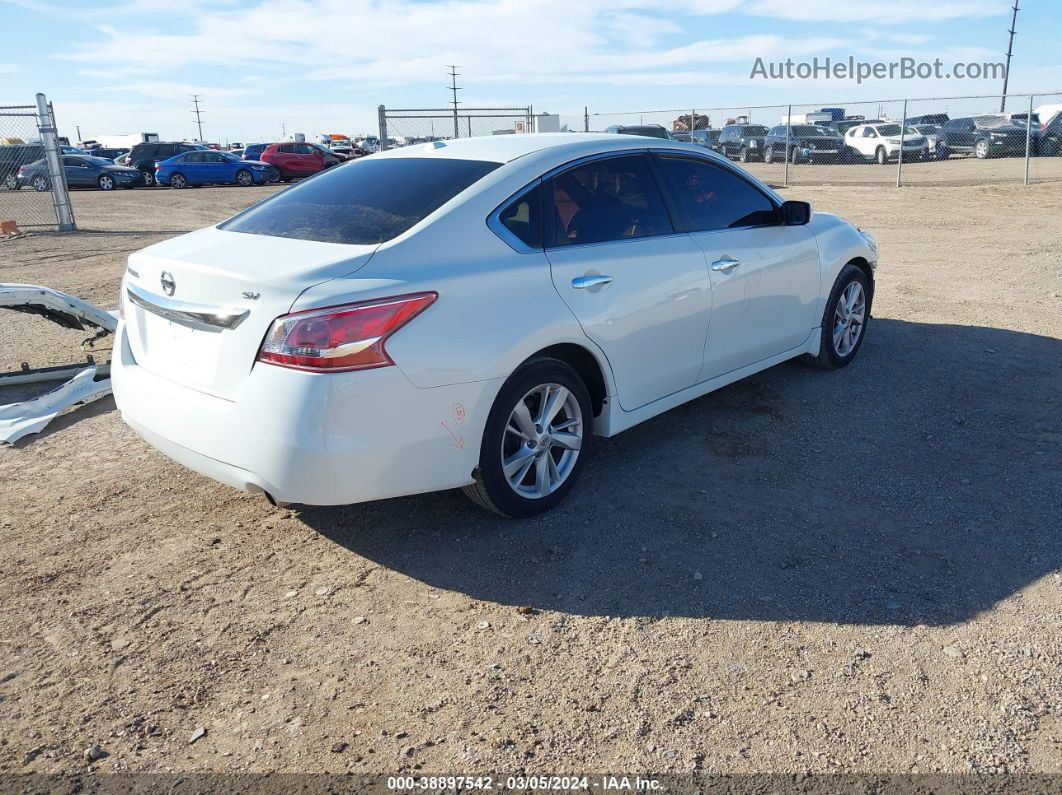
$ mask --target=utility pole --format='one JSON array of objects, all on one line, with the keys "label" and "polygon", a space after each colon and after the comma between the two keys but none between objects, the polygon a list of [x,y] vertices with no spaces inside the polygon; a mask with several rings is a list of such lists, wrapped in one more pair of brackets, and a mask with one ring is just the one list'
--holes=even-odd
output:
[{"label": "utility pole", "polygon": [[450,89],[452,93],[454,136],[455,139],[459,137],[458,105],[457,92],[462,89],[457,86],[456,79],[460,74],[455,71],[459,67],[455,65],[447,65],[450,71],[451,81]]},{"label": "utility pole", "polygon": [[192,100],[194,104],[194,109],[192,113],[196,114],[198,131],[198,140],[200,141],[204,140],[203,138],[201,120],[201,111],[199,106],[200,98],[198,94],[192,94]]},{"label": "utility pole", "polygon": [[1000,109],[1000,114],[1005,111],[1006,98],[1008,87],[1009,76],[1013,45],[1014,36],[1016,31],[1016,19],[1019,9],[1019,0],[1015,0],[1013,8],[1012,23],[1009,32],[1008,49],[1006,55],[1006,61],[1004,78]]},{"label": "utility pole", "polygon": [[77,140],[79,147],[82,139],[79,125],[75,125],[77,134]]}]

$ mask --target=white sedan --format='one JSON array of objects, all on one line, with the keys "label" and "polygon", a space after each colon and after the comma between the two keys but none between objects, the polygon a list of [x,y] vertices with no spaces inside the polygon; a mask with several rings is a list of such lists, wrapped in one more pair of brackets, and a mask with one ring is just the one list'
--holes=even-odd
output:
[{"label": "white sedan", "polygon": [[859,125],[848,130],[845,136],[845,143],[859,155],[883,165],[892,159],[898,159],[902,139],[903,160],[923,160],[928,158],[930,154],[926,137],[913,127],[907,126],[902,132],[899,123],[883,123]]},{"label": "white sedan", "polygon": [[175,461],[240,490],[263,493],[274,503],[343,504],[459,487],[483,507],[511,516],[528,516],[552,507],[570,491],[591,455],[594,435],[609,436],[753,373],[798,356],[823,368],[842,368],[858,354],[870,316],[878,248],[872,237],[841,219],[780,196],[727,160],[696,145],[621,135],[547,134],[488,137],[417,145],[352,161],[274,195],[220,224],[156,244],[129,256],[111,378],[123,420]]}]

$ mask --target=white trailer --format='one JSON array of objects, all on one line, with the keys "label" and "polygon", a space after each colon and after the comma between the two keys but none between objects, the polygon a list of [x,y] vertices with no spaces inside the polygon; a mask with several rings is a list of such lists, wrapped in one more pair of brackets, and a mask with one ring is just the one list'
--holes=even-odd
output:
[{"label": "white trailer", "polygon": [[159,141],[159,134],[152,132],[135,133],[114,135],[103,135],[97,136],[95,140],[104,148],[131,148],[137,144],[141,143],[154,142]]},{"label": "white trailer", "polygon": [[792,125],[803,124],[827,124],[835,120],[833,113],[816,112],[787,115],[783,115],[780,120],[780,124],[788,124]]}]

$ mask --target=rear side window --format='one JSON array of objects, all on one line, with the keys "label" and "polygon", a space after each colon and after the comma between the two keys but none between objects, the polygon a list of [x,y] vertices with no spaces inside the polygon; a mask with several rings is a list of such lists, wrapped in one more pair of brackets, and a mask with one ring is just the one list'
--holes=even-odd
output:
[{"label": "rear side window", "polygon": [[404,157],[360,160],[321,173],[265,200],[220,225],[221,229],[236,232],[345,244],[377,244],[398,236],[502,164],[493,162],[438,158]]},{"label": "rear side window", "polygon": [[662,166],[678,200],[687,215],[692,232],[709,231],[752,226],[774,225],[778,223],[778,213],[773,202],[759,190],[736,174],[704,161],[666,157],[661,159]]},{"label": "rear side window", "polygon": [[645,156],[633,155],[598,160],[576,167],[553,178],[551,185],[552,206],[546,210],[553,216],[553,238],[550,245],[557,246],[606,242],[672,233],[674,229]]},{"label": "rear side window", "polygon": [[542,248],[542,236],[540,186],[537,186],[512,202],[499,213],[499,220],[508,230],[529,247],[534,248]]}]

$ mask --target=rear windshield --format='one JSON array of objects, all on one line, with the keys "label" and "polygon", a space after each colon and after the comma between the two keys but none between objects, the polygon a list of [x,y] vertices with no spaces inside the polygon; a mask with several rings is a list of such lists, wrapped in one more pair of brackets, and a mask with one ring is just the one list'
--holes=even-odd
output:
[{"label": "rear windshield", "polygon": [[358,160],[325,171],[265,200],[220,225],[221,230],[342,244],[378,244],[400,235],[455,196],[502,164],[493,162],[438,158],[403,157]]}]

